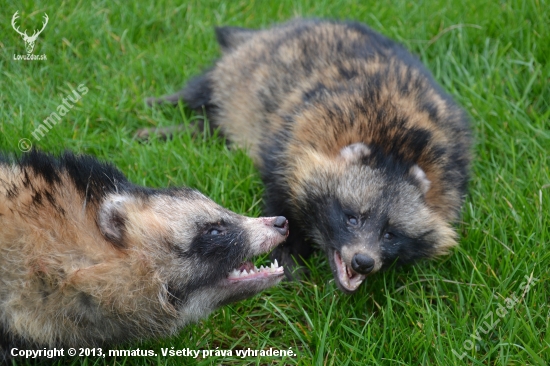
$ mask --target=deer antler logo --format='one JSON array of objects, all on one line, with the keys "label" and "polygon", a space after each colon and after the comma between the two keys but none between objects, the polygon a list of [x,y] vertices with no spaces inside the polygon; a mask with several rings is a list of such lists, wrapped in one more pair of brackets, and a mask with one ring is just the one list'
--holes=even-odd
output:
[{"label": "deer antler logo", "polygon": [[15,22],[18,17],[18,11],[16,11],[12,18],[11,24],[15,31],[22,36],[23,40],[24,40],[27,53],[28,54],[32,53],[38,36],[45,28],[47,24],[49,19],[46,13],[44,15],[44,20],[42,29],[39,31],[35,30],[31,37],[26,34],[26,30],[23,32],[19,31],[19,27],[16,27]]}]

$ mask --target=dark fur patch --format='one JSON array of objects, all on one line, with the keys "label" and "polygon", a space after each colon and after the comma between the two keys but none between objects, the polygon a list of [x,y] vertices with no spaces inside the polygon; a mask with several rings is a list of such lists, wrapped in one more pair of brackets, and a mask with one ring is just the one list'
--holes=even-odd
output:
[{"label": "dark fur patch", "polygon": [[420,259],[432,257],[433,253],[434,242],[431,240],[426,240],[426,238],[431,232],[431,230],[415,238],[409,237],[394,230],[396,237],[391,244],[382,246],[382,250],[381,252],[384,265],[381,269],[386,269],[394,263],[401,265],[413,263]]},{"label": "dark fur patch", "polygon": [[[66,173],[77,189],[88,202],[96,202],[108,194],[115,192],[123,192],[132,187],[123,174],[110,163],[102,162],[88,155],[75,155],[71,152],[65,152],[60,157],[33,149],[28,153],[24,154],[18,159],[11,159],[4,156],[0,164],[8,164],[17,163],[24,171],[24,177],[22,183],[24,188],[32,188],[32,182],[27,169],[43,179],[53,189],[61,183],[61,174]],[[43,204],[44,197],[53,206],[57,205],[51,192],[33,190],[33,202],[38,205]],[[7,191],[10,197],[14,197],[19,193],[13,188]]]},{"label": "dark fur patch", "polygon": [[216,27],[215,30],[216,37],[219,44],[223,49],[228,51],[234,48],[243,43],[251,37],[256,31],[245,28],[225,26],[223,27]]},{"label": "dark fur patch", "polygon": [[15,336],[3,328],[2,324],[0,324],[0,365],[7,364],[11,357],[11,351],[13,347],[21,348],[25,348],[33,346],[24,339],[20,337]]},{"label": "dark fur patch", "polygon": [[116,167],[109,163],[99,161],[91,156],[85,155],[77,156],[70,152],[65,152],[60,158],[61,170],[66,171],[78,190],[88,202],[97,202],[110,193],[127,191],[133,185],[128,182],[126,178]]},{"label": "dark fur patch", "polygon": [[[182,306],[187,300],[187,295],[191,294],[200,288],[207,287],[218,282],[225,277],[232,269],[237,268],[239,264],[243,261],[244,245],[249,242],[246,232],[236,223],[217,222],[208,224],[202,223],[197,223],[198,233],[192,241],[188,249],[184,251],[176,242],[169,245],[179,258],[194,261],[200,264],[195,276],[191,277],[185,284],[178,284],[175,282],[168,284],[168,291],[170,295],[168,301],[175,306]],[[211,230],[218,230],[219,234],[215,235],[211,234]]]},{"label": "dark fur patch", "polygon": [[[205,262],[211,261],[221,268],[230,268],[238,261],[242,260],[241,256],[243,252],[242,244],[248,242],[245,231],[237,223],[230,223],[220,222],[206,225],[201,223],[201,229],[198,230],[199,234],[194,238],[187,252],[188,255],[195,256]],[[209,230],[218,230],[220,234],[211,234]]]},{"label": "dark fur patch", "polygon": [[11,200],[13,200],[17,198],[19,194],[19,187],[14,183],[12,186],[7,189],[6,193],[6,197]]},{"label": "dark fur patch", "polygon": [[208,76],[208,71],[206,73],[200,76],[194,78],[190,80],[183,91],[183,97],[186,101],[187,104],[191,109],[200,110],[204,107],[208,113],[212,107],[211,102],[212,88]]},{"label": "dark fur patch", "polygon": [[105,238],[111,242],[115,246],[121,249],[125,248],[126,226],[127,220],[124,213],[112,210],[105,219],[107,221],[103,224],[108,226],[108,230],[103,231]]},{"label": "dark fur patch", "polygon": [[42,204],[42,194],[39,192],[35,192],[32,197],[32,204],[37,206],[41,206]]},{"label": "dark fur patch", "polygon": [[29,153],[23,154],[19,162],[20,166],[24,168],[28,168],[32,170],[34,174],[42,177],[46,183],[53,186],[61,181],[59,175],[60,165],[57,159],[55,159],[52,155],[43,153],[33,149]]}]

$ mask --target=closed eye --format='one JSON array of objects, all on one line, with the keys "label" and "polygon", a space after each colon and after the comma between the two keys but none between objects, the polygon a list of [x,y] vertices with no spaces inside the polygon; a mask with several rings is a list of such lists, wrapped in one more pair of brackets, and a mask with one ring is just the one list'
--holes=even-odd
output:
[{"label": "closed eye", "polygon": [[387,242],[394,240],[396,238],[397,234],[393,229],[392,231],[392,227],[390,224],[389,219],[387,219],[381,230],[380,234],[382,239]]}]

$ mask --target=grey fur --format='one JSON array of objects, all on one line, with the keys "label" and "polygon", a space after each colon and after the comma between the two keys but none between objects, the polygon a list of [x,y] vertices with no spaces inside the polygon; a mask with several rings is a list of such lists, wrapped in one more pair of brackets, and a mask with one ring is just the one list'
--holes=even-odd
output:
[{"label": "grey fur", "polygon": [[213,67],[195,79],[180,93],[190,107],[200,111],[205,110],[210,121],[236,146],[246,148],[259,169],[266,187],[266,214],[287,216],[292,229],[288,241],[275,251],[288,270],[295,260],[310,255],[312,242],[325,251],[339,287],[346,292],[354,292],[366,276],[390,266],[445,254],[458,243],[451,223],[457,220],[466,191],[470,164],[471,135],[467,115],[436,82],[419,60],[400,45],[359,23],[298,19],[269,29],[245,32],[223,27],[216,32],[224,53]]}]

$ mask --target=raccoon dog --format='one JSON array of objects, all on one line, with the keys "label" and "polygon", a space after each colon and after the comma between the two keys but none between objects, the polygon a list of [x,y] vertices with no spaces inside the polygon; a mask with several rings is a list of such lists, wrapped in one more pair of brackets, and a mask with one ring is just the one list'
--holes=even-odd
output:
[{"label": "raccoon dog", "polygon": [[338,287],[345,292],[355,292],[366,276],[395,264],[402,264],[447,253],[456,244],[456,235],[451,225],[458,217],[467,186],[471,139],[468,120],[464,112],[436,83],[425,67],[402,46],[359,23],[316,20],[297,20],[266,30],[256,30],[228,27],[215,29],[223,54],[211,69],[189,82],[186,88],[174,95],[148,101],[152,103],[184,101],[192,108],[205,111],[210,120],[233,144],[246,148],[261,172],[266,188],[266,215],[286,215],[292,228],[288,241],[275,251],[288,270],[293,257],[307,257],[314,242],[326,252]]},{"label": "raccoon dog", "polygon": [[221,305],[250,297],[280,281],[285,272],[275,263],[269,268],[257,268],[245,258],[267,252],[285,239],[288,233],[288,222],[283,216],[274,217],[248,218],[224,209],[196,190],[184,188],[158,190],[134,186],[112,165],[100,162],[89,156],[76,156],[68,152],[58,157],[32,150],[17,161],[0,156],[0,361],[9,357],[12,348],[81,347],[105,345],[137,339],[172,334],[186,324],[197,320]]}]

